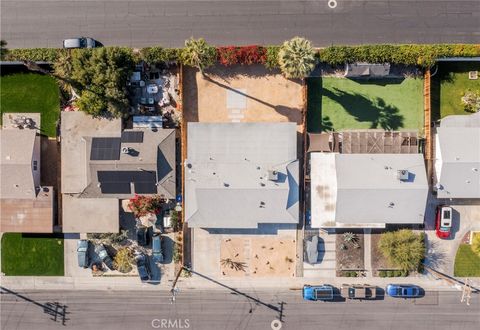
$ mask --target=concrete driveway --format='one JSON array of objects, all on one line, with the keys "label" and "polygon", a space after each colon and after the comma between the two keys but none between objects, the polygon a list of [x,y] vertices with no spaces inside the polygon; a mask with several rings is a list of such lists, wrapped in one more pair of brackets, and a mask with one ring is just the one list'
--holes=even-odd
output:
[{"label": "concrete driveway", "polygon": [[426,263],[431,267],[450,276],[453,276],[455,257],[458,248],[464,235],[471,230],[480,230],[480,205],[461,205],[449,204],[453,210],[453,224],[451,236],[447,239],[439,239],[435,233],[435,221],[434,204],[431,202],[425,223],[425,232],[427,236],[427,250]]}]

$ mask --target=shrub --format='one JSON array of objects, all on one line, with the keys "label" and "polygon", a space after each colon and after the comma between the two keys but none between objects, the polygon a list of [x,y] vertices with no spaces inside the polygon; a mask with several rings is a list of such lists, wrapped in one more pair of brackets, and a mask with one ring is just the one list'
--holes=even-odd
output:
[{"label": "shrub", "polygon": [[425,249],[423,236],[407,229],[404,229],[393,232],[387,232],[381,235],[378,247],[381,252],[388,260],[391,265],[407,271],[412,270],[417,270],[424,257]]},{"label": "shrub", "polygon": [[182,245],[176,242],[174,243],[173,258],[174,262],[177,263],[181,261],[182,257]]},{"label": "shrub", "polygon": [[9,51],[7,48],[7,42],[4,40],[0,40],[0,60],[4,60]]},{"label": "shrub", "polygon": [[94,239],[104,241],[104,243],[109,245],[114,244],[118,244],[122,242],[126,239],[128,238],[128,230],[123,230],[123,229],[118,233],[91,233],[87,234],[87,238],[92,239]]},{"label": "shrub", "polygon": [[298,37],[295,37],[290,40],[284,42],[279,51],[278,55],[278,59],[281,71],[286,78],[303,78],[309,75],[315,67],[316,63],[315,51],[312,46],[310,41],[306,39]]},{"label": "shrub", "polygon": [[475,112],[480,111],[480,91],[467,91],[461,99],[461,102],[464,107],[465,111],[470,112]]},{"label": "shrub", "polygon": [[387,270],[386,272],[386,276],[389,277],[393,277],[394,276],[394,272],[390,270]]},{"label": "shrub", "polygon": [[358,276],[358,272],[354,271],[344,271],[343,274],[345,277],[356,277]]},{"label": "shrub", "polygon": [[132,264],[134,260],[132,253],[129,248],[123,248],[118,250],[113,262],[114,266],[119,272],[126,273],[130,272],[132,269]]},{"label": "shrub", "polygon": [[181,50],[180,57],[182,64],[189,66],[198,68],[202,73],[207,68],[215,64],[217,57],[217,53],[215,47],[211,46],[202,38],[198,39],[191,38],[185,41],[185,47]]},{"label": "shrub", "polygon": [[140,51],[141,58],[146,62],[151,64],[160,63],[175,62],[179,60],[181,49],[175,48],[164,48],[160,46],[150,47],[142,48]]},{"label": "shrub", "polygon": [[480,256],[480,233],[474,233],[471,246],[473,252],[479,256]]},{"label": "shrub", "polygon": [[174,231],[178,231],[181,230],[181,225],[180,212],[176,211],[177,210],[172,210],[171,213],[171,225]]},{"label": "shrub", "polygon": [[260,46],[254,45],[249,46],[243,46],[239,47],[235,46],[217,47],[217,55],[219,63],[225,66],[229,66],[237,64],[245,65],[260,64],[265,64],[266,60],[266,48]]},{"label": "shrub", "polygon": [[384,270],[380,270],[378,273],[379,277],[386,277],[386,271]]},{"label": "shrub", "polygon": [[280,46],[267,46],[266,49],[266,55],[265,53],[266,58],[265,63],[265,67],[270,70],[279,69],[280,67],[278,59],[278,55],[280,50]]},{"label": "shrub", "polygon": [[130,199],[128,205],[130,209],[134,214],[138,218],[146,215],[151,213],[155,214],[159,214],[161,210],[162,205],[165,203],[165,199],[163,197],[156,195],[150,196],[140,195],[136,195]]},{"label": "shrub", "polygon": [[387,45],[338,46],[333,46],[320,50],[319,57],[321,61],[331,65],[340,65],[346,63],[362,62],[379,63],[388,63],[407,65],[416,65],[427,68],[432,67],[435,63],[436,59],[444,57],[469,57],[480,56],[480,45],[470,44],[444,44],[422,45]]},{"label": "shrub", "polygon": [[351,232],[347,232],[343,234],[343,238],[344,242],[353,243],[357,242],[358,241],[358,237],[355,233]]},{"label": "shrub", "polygon": [[66,51],[62,49],[52,48],[27,48],[25,49],[9,49],[7,55],[6,53],[5,59],[9,61],[22,61],[26,60],[35,61],[55,62],[60,54],[66,52]]}]

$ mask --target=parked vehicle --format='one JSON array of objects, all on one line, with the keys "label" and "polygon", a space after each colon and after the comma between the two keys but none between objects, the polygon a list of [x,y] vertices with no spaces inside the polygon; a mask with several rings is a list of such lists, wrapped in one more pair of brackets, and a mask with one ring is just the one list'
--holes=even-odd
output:
[{"label": "parked vehicle", "polygon": [[136,227],[136,236],[137,242],[139,246],[146,246],[148,245],[147,238],[147,228],[142,226],[138,227]]},{"label": "parked vehicle", "polygon": [[160,233],[155,233],[154,235],[153,233],[152,244],[152,253],[153,259],[155,263],[159,263],[163,262],[164,259],[162,245],[162,239]]},{"label": "parked vehicle", "polygon": [[405,284],[388,284],[385,291],[386,291],[387,295],[388,295],[395,298],[413,298],[420,297],[421,294],[420,287],[416,286],[417,285]]},{"label": "parked vehicle", "polygon": [[77,241],[77,250],[78,266],[80,267],[87,268],[89,265],[89,241],[84,239],[82,239]]},{"label": "parked vehicle", "polygon": [[452,207],[442,205],[437,207],[436,214],[436,234],[438,238],[445,239],[449,237],[451,233],[452,225]]},{"label": "parked vehicle", "polygon": [[324,301],[333,300],[334,295],[333,292],[333,286],[327,284],[323,284],[323,285],[314,286],[308,285],[304,285],[303,290],[303,298],[304,300],[308,300],[315,301],[320,300]]},{"label": "parked vehicle", "polygon": [[376,297],[376,286],[374,286],[366,284],[361,285],[355,284],[342,284],[341,291],[341,295],[343,298],[350,299],[375,299]]},{"label": "parked vehicle", "polygon": [[136,262],[138,273],[142,282],[146,282],[150,280],[151,278],[151,273],[149,264],[149,260],[145,254],[142,253],[136,256]]},{"label": "parked vehicle", "polygon": [[111,270],[113,270],[114,269],[113,262],[106,249],[103,244],[100,244],[95,247],[95,251],[99,256],[105,265]]},{"label": "parked vehicle", "polygon": [[63,48],[67,49],[80,48],[94,48],[98,45],[94,39],[87,37],[78,37],[80,38],[75,38],[65,39],[63,42]]}]

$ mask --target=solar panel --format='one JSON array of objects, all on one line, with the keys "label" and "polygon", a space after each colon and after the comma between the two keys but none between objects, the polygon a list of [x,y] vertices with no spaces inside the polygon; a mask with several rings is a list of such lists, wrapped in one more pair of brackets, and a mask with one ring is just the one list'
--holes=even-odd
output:
[{"label": "solar panel", "polygon": [[121,137],[121,142],[124,143],[142,143],[143,141],[143,136],[144,136],[143,132],[139,131],[123,131]]},{"label": "solar panel", "polygon": [[135,193],[140,194],[155,194],[157,191],[157,187],[155,184],[155,182],[135,182],[134,185]]},{"label": "solar panel", "polygon": [[121,138],[92,138],[92,142],[90,160],[120,160],[120,150]]},{"label": "solar panel", "polygon": [[101,192],[105,194],[130,194],[131,192],[131,186],[129,182],[102,182],[101,185]]}]

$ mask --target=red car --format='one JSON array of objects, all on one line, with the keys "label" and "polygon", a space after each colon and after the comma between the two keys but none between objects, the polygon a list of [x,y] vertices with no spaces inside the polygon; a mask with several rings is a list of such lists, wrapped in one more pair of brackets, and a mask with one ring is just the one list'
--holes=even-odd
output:
[{"label": "red car", "polygon": [[449,237],[451,232],[452,224],[452,208],[448,206],[439,206],[437,207],[436,218],[436,234],[438,238],[445,239]]}]

